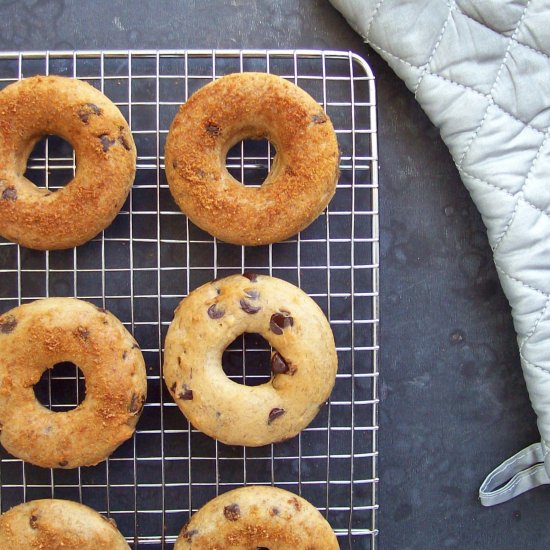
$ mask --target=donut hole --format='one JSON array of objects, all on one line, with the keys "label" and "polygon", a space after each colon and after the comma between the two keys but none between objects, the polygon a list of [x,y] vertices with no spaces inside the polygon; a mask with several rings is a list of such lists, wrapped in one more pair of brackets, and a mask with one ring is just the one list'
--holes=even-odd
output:
[{"label": "donut hole", "polygon": [[275,146],[266,139],[246,139],[239,142],[229,149],[226,158],[226,167],[229,173],[238,181],[244,185],[252,187],[260,187],[266,179],[271,169],[276,152]]},{"label": "donut hole", "polygon": [[249,386],[257,386],[270,381],[271,377],[270,369],[271,351],[270,345],[261,335],[254,333],[245,333],[238,337],[227,347],[222,356],[222,364],[223,370],[228,378],[237,383]]},{"label": "donut hole", "polygon": [[74,150],[72,146],[69,142],[58,136],[54,135],[48,135],[39,140],[35,145],[30,154],[27,161],[24,176],[39,188],[44,188],[54,191],[63,187],[74,178],[75,166]]},{"label": "donut hole", "polygon": [[75,408],[83,402],[85,395],[85,380],[83,375],[79,368],[73,363],[69,362],[57,363],[50,369],[46,369],[38,383],[34,386],[34,390],[36,398],[43,406],[54,412],[66,412]]}]

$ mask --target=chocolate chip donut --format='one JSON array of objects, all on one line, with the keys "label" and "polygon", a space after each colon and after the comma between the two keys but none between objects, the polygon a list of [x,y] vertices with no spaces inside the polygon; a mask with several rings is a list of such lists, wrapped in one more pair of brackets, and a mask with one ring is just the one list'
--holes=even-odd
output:
[{"label": "chocolate chip donut", "polygon": [[[0,421],[1,427],[0,442],[6,450],[15,456],[38,466],[66,468],[93,465],[103,460],[132,435],[146,397],[146,376],[144,362],[140,349],[131,335],[113,315],[89,303],[71,298],[49,298],[20,306],[0,316]],[[80,405],[68,412],[52,412],[37,402],[33,389],[46,369],[67,361],[75,363],[85,376],[86,396]]]},{"label": "chocolate chip donut", "polygon": [[[260,245],[283,240],[307,227],[324,209],[334,194],[338,175],[339,156],[337,140],[329,118],[316,101],[300,88],[280,77],[261,73],[230,74],[207,85],[193,94],[181,108],[171,125],[165,148],[166,172],[171,192],[182,211],[199,227],[226,242],[243,245]],[[266,138],[274,145],[277,152],[268,176],[260,188],[247,187],[231,176],[225,165],[226,154],[231,147],[245,138],[258,139]]]},{"label": "chocolate chip donut", "polygon": [[113,521],[106,518],[87,506],[72,501],[56,499],[44,499],[27,502],[14,507],[0,517],[0,548],[6,550],[130,550],[128,545]]},{"label": "chocolate chip donut", "polygon": [[[261,446],[293,437],[310,423],[329,396],[335,382],[337,359],[333,335],[326,317],[316,303],[297,287],[277,278],[252,274],[232,276],[205,284],[191,293],[179,305],[168,331],[165,344],[164,379],[178,406],[193,425],[210,436],[230,445]],[[267,383],[252,387],[233,382],[225,375],[222,365],[222,352],[235,338],[245,332],[259,333],[274,347],[271,361],[272,379]]]},{"label": "chocolate chip donut", "polygon": [[246,486],[221,495],[204,505],[183,528],[176,542],[174,550],[209,550],[218,549],[249,550],[339,550],[337,539],[329,524],[311,504],[302,498],[285,490],[269,486]]},{"label": "chocolate chip donut", "polygon": [[[130,130],[120,111],[107,97],[87,83],[71,78],[55,76],[35,76],[11,84],[0,92],[0,236],[33,249],[62,249],[80,245],[94,237],[111,223],[122,206],[134,179],[136,164],[136,150]],[[36,186],[24,176],[27,160],[35,144],[48,133],[60,136],[72,145],[76,154],[77,167],[75,177],[64,187],[54,192]]]}]

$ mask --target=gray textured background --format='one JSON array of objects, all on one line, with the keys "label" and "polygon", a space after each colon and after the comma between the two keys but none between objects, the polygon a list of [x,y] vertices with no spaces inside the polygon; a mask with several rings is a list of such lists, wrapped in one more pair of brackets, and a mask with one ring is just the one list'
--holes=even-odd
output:
[{"label": "gray textured background", "polygon": [[366,58],[376,74],[379,101],[382,328],[380,431],[380,547],[386,549],[497,548],[550,549],[550,529],[547,517],[550,501],[550,489],[544,487],[494,509],[483,509],[476,500],[477,488],[487,473],[508,456],[536,440],[538,435],[521,374],[509,308],[499,285],[482,223],[437,132],[405,87],[376,54],[372,53],[326,0],[228,0],[158,1],[154,2],[49,0],[0,2],[0,50],[38,49],[157,48],[320,48],[352,50]]}]

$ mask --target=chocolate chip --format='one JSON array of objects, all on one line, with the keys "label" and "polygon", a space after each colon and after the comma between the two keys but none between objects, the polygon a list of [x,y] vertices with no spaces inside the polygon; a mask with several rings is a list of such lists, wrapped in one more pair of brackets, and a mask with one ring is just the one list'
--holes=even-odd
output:
[{"label": "chocolate chip", "polygon": [[86,103],[79,109],[77,114],[83,123],[87,124],[91,115],[96,115],[98,116],[102,114],[102,110],[96,104],[92,103]]},{"label": "chocolate chip", "polygon": [[5,200],[9,201],[14,202],[17,200],[17,190],[13,187],[7,187],[2,193],[2,199]]},{"label": "chocolate chip", "polygon": [[177,397],[182,400],[193,400],[193,392],[187,385],[183,385],[182,390]]},{"label": "chocolate chip", "polygon": [[175,158],[172,162],[172,166],[175,170],[177,168],[178,164],[176,159]]},{"label": "chocolate chip", "polygon": [[107,313],[107,310],[104,308],[97,306],[95,306],[98,311],[102,313]]},{"label": "chocolate chip", "polygon": [[119,143],[128,151],[132,150],[131,149],[131,146],[124,133],[121,131],[118,138]]},{"label": "chocolate chip", "polygon": [[224,515],[227,519],[231,521],[235,521],[239,520],[241,516],[240,513],[240,509],[239,505],[235,503],[224,507]]},{"label": "chocolate chip", "polygon": [[145,396],[139,394],[133,393],[131,399],[128,411],[132,414],[136,414],[140,413],[143,408],[143,407],[145,400]]},{"label": "chocolate chip", "polygon": [[273,507],[271,510],[271,514],[275,516],[281,515],[280,514],[280,509],[276,507]]},{"label": "chocolate chip", "polygon": [[258,299],[260,295],[259,291],[251,289],[246,289],[245,292],[246,296],[250,298],[251,299]]},{"label": "chocolate chip", "polygon": [[261,306],[255,306],[251,304],[245,299],[244,298],[240,300],[240,306],[242,310],[249,314],[254,314],[260,311],[261,310]]},{"label": "chocolate chip", "polygon": [[138,349],[139,347],[140,346],[136,343],[134,343],[131,348],[132,349]]},{"label": "chocolate chip", "polygon": [[281,311],[276,313],[271,316],[270,323],[270,330],[275,334],[279,335],[283,334],[283,329],[293,326],[294,322],[293,318],[288,311],[281,310]]},{"label": "chocolate chip", "polygon": [[268,425],[269,425],[275,420],[284,414],[285,414],[285,410],[281,408],[275,408],[270,411],[268,418]]},{"label": "chocolate chip", "polygon": [[208,311],[208,316],[212,319],[218,319],[222,318],[225,314],[225,310],[221,308],[218,308],[216,304],[213,304],[208,308],[207,313]]},{"label": "chocolate chip", "polygon": [[128,351],[125,350],[122,355],[122,359],[124,360],[126,359],[128,355]]},{"label": "chocolate chip", "polygon": [[255,273],[247,272],[245,272],[241,275],[244,277],[250,280],[251,283],[257,282],[257,277],[259,276]]},{"label": "chocolate chip", "polygon": [[181,358],[179,355],[177,359],[178,365],[179,366],[181,366]]},{"label": "chocolate chip", "polygon": [[217,136],[221,134],[221,128],[216,124],[212,122],[208,122],[205,126],[207,133],[213,136]]},{"label": "chocolate chip", "polygon": [[281,355],[276,351],[271,358],[271,369],[274,374],[284,374],[290,371],[289,366]]},{"label": "chocolate chip", "polygon": [[88,339],[90,334],[89,330],[84,327],[78,327],[77,330],[77,336],[83,340],[87,340]]},{"label": "chocolate chip", "polygon": [[175,393],[177,387],[177,383],[175,381],[170,388],[170,391],[173,393]]},{"label": "chocolate chip", "polygon": [[189,541],[197,534],[198,534],[198,530],[197,529],[187,530],[188,523],[186,523],[183,528],[181,537],[182,536],[184,540]]},{"label": "chocolate chip", "polygon": [[32,529],[37,529],[38,527],[37,523],[38,517],[39,516],[32,514],[29,519],[29,524]]},{"label": "chocolate chip", "polygon": [[0,333],[4,334],[8,334],[12,332],[16,327],[18,322],[14,315],[8,315],[0,320]]},{"label": "chocolate chip", "polygon": [[66,460],[65,460],[58,462],[58,465],[61,467],[66,467],[68,465],[68,461]]},{"label": "chocolate chip", "polygon": [[325,114],[323,113],[319,114],[316,114],[312,115],[311,119],[314,124],[322,124],[327,122],[327,118]]},{"label": "chocolate chip", "polygon": [[104,135],[99,136],[103,149],[104,152],[107,152],[110,148],[112,146],[116,143],[116,139],[112,139],[106,134],[102,134]]}]

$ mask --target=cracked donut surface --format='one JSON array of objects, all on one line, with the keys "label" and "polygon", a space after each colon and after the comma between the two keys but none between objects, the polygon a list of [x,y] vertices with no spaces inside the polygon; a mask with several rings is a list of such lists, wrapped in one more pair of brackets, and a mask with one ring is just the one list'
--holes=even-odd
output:
[{"label": "cracked donut surface", "polygon": [[[198,288],[180,303],[167,333],[163,371],[166,384],[179,408],[196,428],[214,438],[231,445],[260,446],[292,438],[309,424],[329,397],[335,382],[337,367],[337,355],[330,325],[319,306],[304,292],[290,283],[273,277],[246,273],[213,281]],[[234,339],[245,332],[261,334],[273,347],[271,359],[272,376],[269,382],[254,387],[236,383],[229,379],[223,371],[222,356],[225,349]]]},{"label": "cracked donut surface", "polygon": [[[193,94],[181,108],[171,124],[165,149],[166,173],[171,192],[180,208],[196,225],[213,235],[229,243],[252,246],[281,241],[301,231],[316,219],[327,205],[334,194],[339,171],[339,151],[336,137],[331,121],[320,105],[306,92],[283,78],[269,74],[249,72],[227,75],[205,86]],[[231,175],[225,165],[226,154],[232,146],[246,138],[270,140],[277,151],[268,176],[259,188],[244,185]]]},{"label": "cracked donut surface", "polygon": [[0,548],[9,550],[129,550],[129,546],[113,521],[101,515],[89,507],[72,501],[57,499],[40,499],[21,504],[12,508],[0,516]]},{"label": "cracked donut surface", "polygon": [[[17,307],[0,316],[0,421],[1,427],[0,442],[9,453],[35,465],[54,468],[71,468],[94,465],[102,461],[132,435],[146,399],[146,375],[143,357],[136,341],[117,318],[105,310],[83,301],[72,298],[47,298]],[[74,409],[64,412],[54,412],[41,405],[34,394],[34,385],[38,383],[44,371],[62,362],[71,362],[78,366],[85,378],[86,392],[84,400]]]},{"label": "cracked donut surface", "polygon": [[224,493],[205,504],[182,529],[173,550],[216,550],[220,549],[245,550],[259,549],[280,550],[339,550],[337,539],[331,527],[315,507],[304,499],[288,491],[270,486],[248,486]]},{"label": "cracked donut surface", "polygon": [[[80,245],[96,236],[111,223],[123,205],[134,179],[136,166],[136,148],[127,123],[120,111],[106,96],[86,82],[59,76],[34,76],[11,84],[0,92],[0,236],[29,248],[45,250],[69,248]],[[37,186],[25,177],[26,164],[33,147],[42,137],[54,134],[71,143],[76,155],[76,171],[73,179],[60,189],[53,191]]]}]

